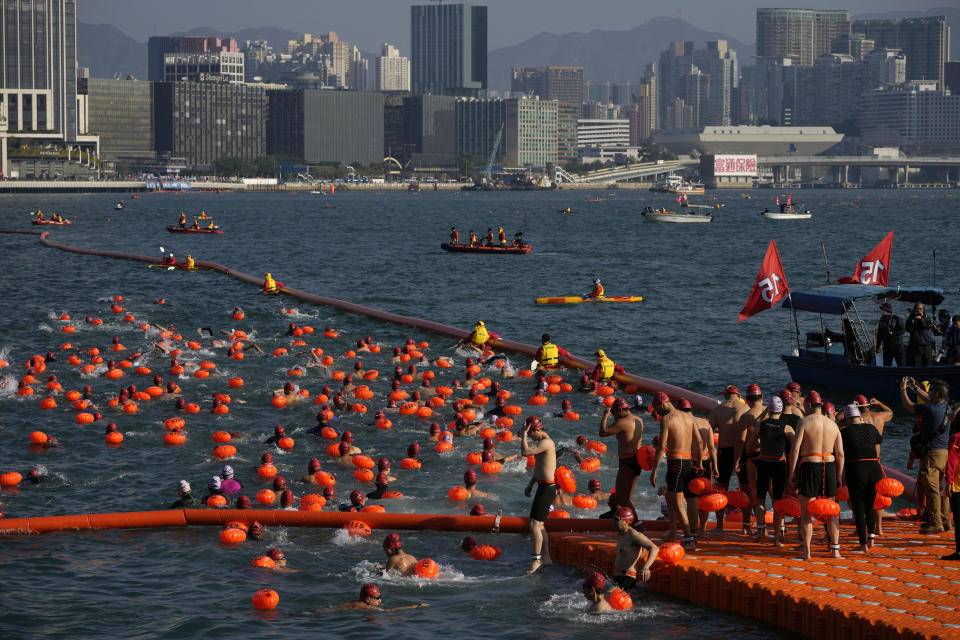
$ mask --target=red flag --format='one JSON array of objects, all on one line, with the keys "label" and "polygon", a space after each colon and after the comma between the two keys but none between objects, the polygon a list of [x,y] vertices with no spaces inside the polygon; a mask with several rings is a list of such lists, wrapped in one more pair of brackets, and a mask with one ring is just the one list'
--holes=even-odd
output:
[{"label": "red flag", "polygon": [[838,279],[838,284],[864,284],[884,286],[888,287],[893,234],[892,229],[883,240],[872,250],[857,263],[853,277],[846,277]]},{"label": "red flag", "polygon": [[778,194],[776,197],[776,205],[778,206],[780,205],[779,196]]},{"label": "red flag", "polygon": [[791,206],[792,202],[792,194],[793,193],[789,194],[786,204],[786,206]]},{"label": "red flag", "polygon": [[776,245],[775,240],[771,240],[759,272],[745,306],[738,315],[738,323],[752,315],[771,308],[789,293],[789,290]]}]

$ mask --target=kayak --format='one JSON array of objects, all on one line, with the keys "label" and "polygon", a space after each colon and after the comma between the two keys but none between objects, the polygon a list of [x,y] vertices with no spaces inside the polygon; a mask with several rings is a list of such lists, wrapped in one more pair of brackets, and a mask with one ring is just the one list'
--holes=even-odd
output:
[{"label": "kayak", "polygon": [[499,245],[491,246],[442,243],[441,248],[447,251],[452,252],[480,253],[489,254],[528,254],[532,249],[532,245],[523,245],[519,246],[513,245],[497,246]]},{"label": "kayak", "polygon": [[577,296],[569,296],[567,297],[542,297],[535,300],[535,304],[577,304],[587,302],[639,302],[644,299],[640,296],[603,296],[596,298],[585,298]]},{"label": "kayak", "polygon": [[166,226],[167,232],[176,233],[210,234],[223,234],[224,232],[218,228],[212,229],[200,229],[184,228],[176,226]]},{"label": "kayak", "polygon": [[68,226],[72,224],[72,221],[65,220],[61,222],[50,220],[31,220],[31,224],[36,225],[45,225]]},{"label": "kayak", "polygon": [[187,267],[181,264],[150,264],[147,268],[160,268],[169,270],[173,270],[196,271],[200,269],[197,267]]}]

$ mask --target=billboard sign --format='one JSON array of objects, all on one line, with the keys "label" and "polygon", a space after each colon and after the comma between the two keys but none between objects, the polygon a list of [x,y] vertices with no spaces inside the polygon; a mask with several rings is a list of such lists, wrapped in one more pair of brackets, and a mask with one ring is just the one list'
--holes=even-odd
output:
[{"label": "billboard sign", "polygon": [[713,174],[716,176],[746,176],[753,177],[757,176],[757,155],[714,155],[714,161]]}]

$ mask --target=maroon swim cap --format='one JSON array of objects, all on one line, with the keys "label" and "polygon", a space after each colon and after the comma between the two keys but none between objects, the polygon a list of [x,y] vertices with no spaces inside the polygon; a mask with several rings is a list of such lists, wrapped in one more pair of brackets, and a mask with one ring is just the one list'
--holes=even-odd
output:
[{"label": "maroon swim cap", "polygon": [[485,437],[483,440],[483,450],[491,450],[495,448],[495,441],[493,437]]},{"label": "maroon swim cap", "polygon": [[384,540],[383,545],[386,548],[396,548],[398,549],[402,547],[402,542],[399,534],[394,532],[387,535]]},{"label": "maroon swim cap", "polygon": [[353,504],[357,505],[361,505],[365,503],[366,497],[362,491],[358,490],[353,490],[350,495],[350,499]]},{"label": "maroon swim cap", "polygon": [[281,425],[277,425],[274,430],[275,434],[281,436],[285,434],[285,428]]},{"label": "maroon swim cap", "polygon": [[284,555],[282,551],[276,548],[272,548],[265,554],[273,560],[278,561],[284,559]]},{"label": "maroon swim cap", "polygon": [[379,470],[389,470],[391,466],[389,459],[385,457],[381,457],[378,461],[377,465]]},{"label": "maroon swim cap", "polygon": [[588,481],[588,489],[590,492],[599,491],[601,490],[601,483],[598,479],[594,478]]},{"label": "maroon swim cap", "polygon": [[542,428],[542,421],[537,415],[532,415],[527,417],[524,423],[525,427],[526,427],[532,430],[536,430]]},{"label": "maroon swim cap", "polygon": [[468,535],[462,539],[460,546],[462,550],[469,552],[473,548],[478,545],[478,542],[474,536]]},{"label": "maroon swim cap", "polygon": [[261,464],[268,464],[273,462],[273,458],[271,454],[269,453],[264,453],[261,457]]},{"label": "maroon swim cap", "polygon": [[345,430],[341,435],[341,440],[344,442],[349,442],[353,440],[354,438],[352,432],[348,430]]},{"label": "maroon swim cap", "polygon": [[681,398],[678,402],[677,408],[681,410],[688,410],[688,409],[692,410],[692,405],[690,401],[686,398]]},{"label": "maroon swim cap", "polygon": [[578,446],[582,446],[586,445],[589,441],[589,440],[585,435],[581,435],[577,437],[576,442]]},{"label": "maroon swim cap", "polygon": [[628,507],[624,506],[620,506],[616,511],[614,517],[616,520],[621,520],[629,524],[633,522],[635,518],[634,512]]},{"label": "maroon swim cap", "polygon": [[473,484],[477,483],[478,479],[477,473],[473,469],[469,469],[464,472],[463,477],[465,484]]},{"label": "maroon swim cap", "polygon": [[236,509],[251,509],[251,501],[249,497],[245,495],[242,495],[237,498],[236,503]]},{"label": "maroon swim cap", "polygon": [[106,425],[106,433],[114,432],[118,431],[118,427],[115,422],[111,422]]},{"label": "maroon swim cap", "polygon": [[287,489],[287,483],[284,477],[278,476],[273,479],[273,491],[279,491]]},{"label": "maroon swim cap", "polygon": [[441,430],[441,426],[437,423],[433,423],[430,427],[430,433],[431,435],[438,434]]},{"label": "maroon swim cap", "polygon": [[470,512],[470,515],[475,516],[481,516],[486,515],[485,507],[481,504],[477,504],[473,506]]},{"label": "maroon swim cap", "polygon": [[494,454],[493,450],[488,450],[483,451],[481,455],[482,462],[488,462],[494,460]]},{"label": "maroon swim cap", "polygon": [[335,498],[336,494],[336,490],[333,486],[324,487],[324,488],[322,493],[323,497],[329,500]]},{"label": "maroon swim cap", "polygon": [[606,581],[603,575],[599,573],[593,573],[585,579],[583,586],[599,591],[602,591],[605,587]]},{"label": "maroon swim cap", "polygon": [[376,598],[380,598],[380,591],[376,584],[371,583],[367,583],[362,586],[360,593],[360,597],[361,599],[369,597]]},{"label": "maroon swim cap", "polygon": [[407,449],[407,455],[410,457],[414,457],[418,456],[420,451],[420,447],[419,443],[411,443]]},{"label": "maroon swim cap", "polygon": [[613,402],[612,409],[617,410],[629,409],[629,405],[626,399],[622,398],[618,398]]},{"label": "maroon swim cap", "polygon": [[385,487],[389,484],[387,475],[384,473],[379,473],[376,477],[375,482],[375,486],[380,487]]},{"label": "maroon swim cap", "polygon": [[308,472],[312,474],[315,473],[321,469],[321,465],[319,460],[316,458],[312,458],[308,463]]}]

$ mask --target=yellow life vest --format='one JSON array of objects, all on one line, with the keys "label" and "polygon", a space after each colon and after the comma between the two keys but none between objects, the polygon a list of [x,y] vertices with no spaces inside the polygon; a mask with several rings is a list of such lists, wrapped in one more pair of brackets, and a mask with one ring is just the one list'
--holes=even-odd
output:
[{"label": "yellow life vest", "polygon": [[489,340],[489,336],[490,337],[486,328],[481,326],[482,327],[475,327],[474,331],[472,335],[471,340],[474,344],[481,345],[485,344]]},{"label": "yellow life vest", "polygon": [[615,364],[610,358],[604,358],[598,361],[601,368],[601,378],[605,381],[610,379],[614,376],[615,370]]},{"label": "yellow life vest", "polygon": [[195,267],[195,262],[193,258],[192,257],[188,257],[186,261],[186,267],[191,268]]},{"label": "yellow life vest", "polygon": [[276,291],[276,283],[272,277],[265,278],[264,289],[266,291]]},{"label": "yellow life vest", "polygon": [[540,364],[546,366],[556,366],[559,362],[559,350],[557,346],[548,342],[542,345],[541,350],[541,359]]},{"label": "yellow life vest", "polygon": [[596,285],[593,290],[591,295],[593,296],[591,297],[601,297],[603,296],[605,291],[603,286],[601,285]]}]

